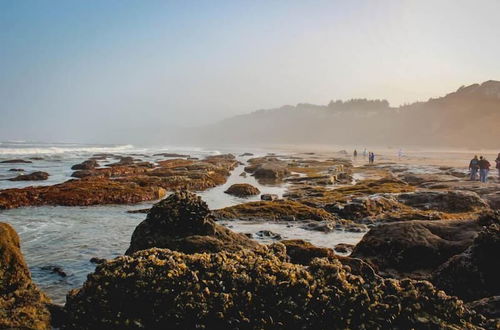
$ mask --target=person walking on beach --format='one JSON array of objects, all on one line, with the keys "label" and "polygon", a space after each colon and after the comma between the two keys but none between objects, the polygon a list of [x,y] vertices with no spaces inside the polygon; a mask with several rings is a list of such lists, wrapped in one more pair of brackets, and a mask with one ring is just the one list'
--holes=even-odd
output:
[{"label": "person walking on beach", "polygon": [[500,181],[500,153],[499,153],[495,161],[496,163],[496,168],[498,171],[498,181]]},{"label": "person walking on beach", "polygon": [[358,158],[357,157],[358,154],[356,148],[353,153],[354,158]]},{"label": "person walking on beach", "polygon": [[374,162],[375,156],[373,152],[370,152],[369,155],[369,164],[373,164]]},{"label": "person walking on beach", "polygon": [[472,181],[476,181],[479,168],[479,162],[478,157],[476,154],[472,160],[471,160],[469,165],[470,175],[470,180]]},{"label": "person walking on beach", "polygon": [[479,162],[480,180],[481,182],[486,183],[487,181],[487,180],[489,169],[491,165],[483,156],[481,156]]}]

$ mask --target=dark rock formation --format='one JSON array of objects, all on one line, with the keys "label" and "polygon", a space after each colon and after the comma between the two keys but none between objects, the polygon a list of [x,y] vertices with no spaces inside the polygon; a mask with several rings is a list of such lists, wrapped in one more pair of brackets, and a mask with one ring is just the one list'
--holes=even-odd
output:
[{"label": "dark rock formation", "polygon": [[346,253],[351,253],[354,247],[354,245],[345,243],[340,243],[336,245],[335,244],[334,251],[339,253],[343,253],[348,254]]},{"label": "dark rock formation", "polygon": [[42,292],[40,292],[32,281],[29,271],[20,250],[20,244],[18,235],[10,225],[4,223],[0,223],[0,328],[31,329],[50,329],[50,314],[46,305],[50,301]]},{"label": "dark rock formation", "polygon": [[90,159],[88,160],[81,162],[83,163],[73,165],[71,168],[73,170],[91,170],[99,166],[98,162],[94,159]]},{"label": "dark rock formation", "polygon": [[133,233],[130,246],[126,253],[130,255],[134,252],[154,247],[171,249],[188,253],[202,252],[235,251],[244,248],[256,248],[259,244],[242,234],[235,233],[224,227],[215,223],[206,204],[200,197],[186,191],[181,191],[173,194],[164,200],[154,205],[148,214],[146,219],[137,226]]},{"label": "dark rock formation", "polygon": [[186,154],[170,153],[156,153],[158,154],[153,154],[153,156],[161,156],[171,158],[188,158],[191,156]]},{"label": "dark rock formation", "polygon": [[7,164],[25,164],[32,163],[32,161],[20,159],[10,159],[12,160],[8,160],[0,161],[0,163]]},{"label": "dark rock formation", "polygon": [[165,249],[153,249],[140,251],[130,256],[119,257],[98,266],[93,274],[89,275],[83,287],[68,294],[66,308],[69,317],[65,328],[82,329],[135,329],[139,328],[154,329],[386,329],[451,329],[466,328],[477,329],[490,326],[482,316],[469,312],[458,299],[450,297],[435,289],[430,283],[422,281],[383,279],[374,275],[373,271],[352,259],[352,265],[345,265],[337,259],[318,258],[311,261],[307,267],[287,262],[282,244],[276,244],[256,251],[245,250],[207,254],[185,254]]},{"label": "dark rock formation", "polygon": [[273,201],[278,199],[278,195],[276,194],[262,194],[261,196],[261,200],[266,201]]},{"label": "dark rock formation", "polygon": [[260,194],[260,190],[257,188],[249,184],[244,183],[242,184],[234,184],[229,187],[224,193],[240,197],[244,197],[258,195]]},{"label": "dark rock formation", "polygon": [[45,172],[41,171],[37,171],[29,174],[22,174],[17,176],[17,177],[9,179],[9,181],[40,181],[47,180],[49,176],[49,174]]},{"label": "dark rock formation", "polygon": [[318,258],[333,257],[336,255],[332,249],[326,248],[318,247],[309,242],[299,239],[294,240],[284,240],[279,242],[286,246],[286,253],[289,257],[291,262],[297,264],[308,265],[313,259]]},{"label": "dark rock formation", "polygon": [[500,296],[500,222],[490,225],[481,231],[472,244],[467,250],[460,254],[454,256],[450,259],[437,270],[433,276],[433,281],[438,288],[445,290],[448,294],[455,295],[466,301],[471,301],[487,297]]},{"label": "dark rock formation", "polygon": [[465,304],[468,308],[477,312],[483,315],[488,318],[500,320],[500,296],[494,296],[492,297],[484,298]]},{"label": "dark rock formation", "polygon": [[355,247],[351,257],[360,258],[370,263],[382,274],[397,277],[409,276],[413,278],[429,278],[431,273],[451,257],[464,251],[469,247],[482,227],[477,221],[469,220],[462,221],[442,220],[434,221],[411,221],[382,224],[372,228]]},{"label": "dark rock formation", "polygon": [[8,170],[11,172],[24,172],[24,169],[14,168]]}]

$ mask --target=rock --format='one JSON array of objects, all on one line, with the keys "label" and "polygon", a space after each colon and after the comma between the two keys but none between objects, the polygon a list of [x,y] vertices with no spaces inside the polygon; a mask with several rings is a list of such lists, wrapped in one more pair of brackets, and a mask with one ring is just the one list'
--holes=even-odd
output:
[{"label": "rock", "polygon": [[484,298],[465,304],[468,308],[477,312],[483,315],[488,318],[495,319],[500,319],[500,296],[494,296],[492,297]]},{"label": "rock", "polygon": [[436,286],[449,294],[455,295],[466,301],[471,301],[487,297],[496,296],[500,296],[500,265],[499,261],[500,245],[500,221],[490,225],[481,231],[472,244],[466,251],[454,256],[437,269],[432,279]]},{"label": "rock", "polygon": [[372,228],[355,247],[351,255],[353,257],[362,259],[374,266],[381,274],[395,277],[430,278],[432,272],[454,255],[461,253],[468,248],[481,228],[480,224],[476,221],[470,220],[460,220],[456,221],[450,220],[420,221],[416,220],[401,222],[381,224]]},{"label": "rock", "polygon": [[261,196],[261,200],[266,201],[273,201],[278,199],[279,198],[277,194],[262,194]]},{"label": "rock", "polygon": [[282,238],[283,237],[279,234],[268,230],[262,230],[255,233],[255,236],[262,238],[267,238],[277,240],[281,240]]},{"label": "rock", "polygon": [[405,173],[398,176],[402,180],[412,185],[416,185],[417,186],[425,183],[438,182],[448,182],[459,181],[459,178],[451,175],[443,174],[421,174],[409,173]]},{"label": "rock", "polygon": [[244,197],[258,195],[260,194],[260,190],[253,186],[249,184],[244,183],[242,184],[234,184],[229,187],[224,193],[240,197]]},{"label": "rock", "polygon": [[91,170],[99,166],[98,162],[94,159],[91,159],[87,160],[82,162],[82,163],[74,165],[70,168],[73,170]]},{"label": "rock", "polygon": [[480,210],[488,209],[488,205],[477,193],[466,191],[416,191],[418,192],[398,194],[397,199],[406,205],[419,209],[426,210],[434,210],[453,213],[464,212],[470,212]]},{"label": "rock", "polygon": [[333,250],[328,248],[318,247],[309,242],[303,240],[297,239],[292,240],[284,240],[279,242],[286,246],[286,253],[289,257],[291,262],[294,263],[304,265],[309,265],[314,258],[318,258],[333,257],[335,254]]},{"label": "rock", "polygon": [[45,172],[41,171],[37,171],[29,174],[22,174],[17,176],[17,177],[9,179],[9,181],[40,181],[47,180],[49,176],[49,174]]},{"label": "rock", "polygon": [[24,169],[13,168],[8,170],[11,172],[24,172]]},{"label": "rock", "polygon": [[128,210],[127,209],[127,213],[133,214],[142,213],[140,214],[145,214],[149,212],[150,210],[150,208],[144,208],[144,209]]},{"label": "rock", "polygon": [[496,192],[489,194],[483,196],[484,200],[487,202],[491,209],[496,210],[500,210],[500,191],[496,191]]},{"label": "rock", "polygon": [[50,271],[51,273],[59,275],[61,277],[65,277],[69,276],[67,274],[61,267],[57,266],[44,266],[40,268],[43,270]]},{"label": "rock", "polygon": [[351,253],[354,247],[354,245],[345,243],[340,243],[336,245],[335,244],[334,250],[335,252],[342,253],[346,254]]},{"label": "rock", "polygon": [[235,233],[224,227],[215,223],[205,202],[199,197],[186,191],[180,191],[155,204],[148,214],[146,219],[137,226],[133,233],[130,246],[125,254],[129,255],[137,251],[154,247],[171,249],[187,253],[229,251],[236,251],[243,248],[255,248],[260,245],[241,234]]},{"label": "rock", "polygon": [[153,154],[153,156],[161,156],[171,158],[186,158],[190,157],[190,155],[174,153],[156,153],[158,154]]},{"label": "rock", "polygon": [[314,259],[306,266],[286,262],[283,245],[278,243],[257,251],[243,250],[232,252],[225,251],[211,254],[185,254],[165,249],[152,249],[137,252],[130,256],[122,256],[98,266],[93,274],[89,275],[83,287],[68,294],[66,303],[67,321],[66,328],[83,329],[138,329],[364,329],[457,329],[466,328],[477,329],[492,326],[484,318],[466,309],[461,301],[435,289],[430,283],[423,281],[384,279],[375,276],[369,268],[359,266],[360,275],[355,274],[356,265],[360,265],[354,258],[349,266],[336,259],[320,258]]},{"label": "rock", "polygon": [[28,159],[33,160],[38,160],[36,161],[44,160],[44,158],[42,157],[31,157]]},{"label": "rock", "polygon": [[0,163],[7,164],[15,164],[19,163],[20,164],[24,163],[25,164],[32,163],[32,161],[25,160],[21,159],[10,159],[12,160],[8,160],[0,161]]},{"label": "rock", "polygon": [[106,259],[96,257],[92,257],[89,261],[94,264],[101,264],[106,262]]},{"label": "rock", "polygon": [[247,173],[245,172],[243,172],[239,175],[242,177],[246,178],[247,177]]},{"label": "rock", "polygon": [[0,328],[31,329],[50,329],[50,314],[46,306],[50,301],[36,286],[31,279],[30,273],[20,250],[20,243],[18,235],[11,226],[5,223],[0,223]]},{"label": "rock", "polygon": [[242,154],[241,153],[240,157],[255,156],[253,155],[255,154],[246,152]]},{"label": "rock", "polygon": [[288,170],[285,166],[278,164],[266,163],[257,168],[254,173],[255,178],[260,179],[267,179],[278,180],[283,178],[289,174]]},{"label": "rock", "polygon": [[96,178],[88,180],[70,180],[63,183],[50,186],[46,186],[19,188],[0,190],[0,209],[8,209],[26,206],[61,205],[66,206],[83,206],[113,204],[124,204],[137,203],[143,201],[159,199],[166,195],[165,189],[157,186],[149,186],[144,187],[134,183],[124,182],[118,182],[113,180]]}]

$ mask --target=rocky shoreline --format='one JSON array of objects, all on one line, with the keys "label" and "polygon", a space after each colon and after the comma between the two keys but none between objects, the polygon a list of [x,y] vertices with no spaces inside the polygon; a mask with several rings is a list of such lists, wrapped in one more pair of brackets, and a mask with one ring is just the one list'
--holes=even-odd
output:
[{"label": "rocky shoreline", "polygon": [[[20,251],[17,235],[8,224],[0,224],[1,280],[0,305],[0,327],[50,328],[51,324],[64,329],[153,328],[259,329],[302,328],[407,328],[494,329],[500,327],[499,287],[500,269],[497,261],[500,250],[500,219],[497,196],[500,184],[481,185],[467,180],[462,173],[451,168],[438,168],[434,174],[417,174],[394,163],[356,167],[345,157],[326,157],[312,154],[288,155],[271,155],[249,159],[244,171],[264,184],[286,182],[287,190],[282,199],[262,195],[262,199],[211,211],[203,200],[187,190],[200,191],[223,184],[238,165],[238,160],[232,155],[209,156],[201,160],[189,159],[189,155],[168,155],[164,157],[182,157],[152,163],[126,156],[101,168],[97,160],[111,155],[99,155],[73,167],[76,179],[52,186],[0,190],[0,208],[49,205],[67,205],[128,204],[146,200],[160,199],[169,192],[176,191],[146,211],[146,219],[136,227],[124,256],[108,260],[101,260],[83,286],[68,293],[66,306],[55,306],[34,286]],[[307,241],[282,239],[279,233],[261,233],[274,237],[276,243],[264,245],[245,235],[218,224],[220,220],[246,220],[261,222],[299,223],[308,230],[368,232],[356,246],[338,244],[338,250],[351,255],[341,256],[332,249],[316,246]],[[260,194],[257,188],[245,185],[235,187],[230,191],[241,198]]]}]

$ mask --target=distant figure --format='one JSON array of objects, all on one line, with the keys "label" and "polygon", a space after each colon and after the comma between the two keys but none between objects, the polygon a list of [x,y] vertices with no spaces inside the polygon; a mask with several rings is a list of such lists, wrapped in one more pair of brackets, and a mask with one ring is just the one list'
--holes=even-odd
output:
[{"label": "distant figure", "polygon": [[358,154],[356,148],[353,153],[354,158],[358,158],[357,157]]},{"label": "distant figure", "polygon": [[475,181],[477,180],[477,176],[479,169],[479,160],[477,155],[475,155],[469,164],[470,175],[470,179],[471,181]]},{"label": "distant figure", "polygon": [[374,162],[375,156],[373,152],[370,152],[369,155],[369,164],[374,164]]},{"label": "distant figure", "polygon": [[487,181],[487,180],[489,169],[491,165],[483,156],[481,156],[479,161],[480,179],[481,182],[486,183]]},{"label": "distant figure", "polygon": [[496,168],[498,171],[498,179],[500,182],[500,153],[499,153],[495,161],[496,163]]},{"label": "distant figure", "polygon": [[367,150],[365,147],[363,153],[363,158],[366,158],[367,154]]}]

